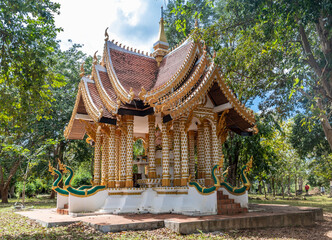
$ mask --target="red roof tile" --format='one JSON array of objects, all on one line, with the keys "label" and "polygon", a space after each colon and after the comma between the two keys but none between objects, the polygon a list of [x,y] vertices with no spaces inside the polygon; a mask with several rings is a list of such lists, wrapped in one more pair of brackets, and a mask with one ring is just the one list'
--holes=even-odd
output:
[{"label": "red roof tile", "polygon": [[193,43],[188,41],[183,45],[178,48],[164,57],[160,65],[158,73],[156,82],[152,89],[155,89],[159,87],[171,79],[180,68],[183,63],[184,62],[190,48]]},{"label": "red roof tile", "polygon": [[104,106],[100,97],[97,89],[94,83],[87,83],[88,89],[86,90],[88,90],[93,102],[96,106],[98,110],[102,108],[103,110],[103,117],[112,118],[113,118],[111,113],[109,113],[105,106]]},{"label": "red roof tile", "polygon": [[110,54],[113,67],[118,78],[123,87],[124,87],[128,93],[131,87],[132,87],[136,97],[140,91],[142,86],[147,90],[152,88],[155,82],[157,74],[158,67],[155,59],[146,56],[128,52],[126,51],[121,51],[110,48]]},{"label": "red roof tile", "polygon": [[99,73],[100,79],[104,88],[106,91],[109,97],[115,102],[116,102],[117,97],[114,89],[111,83],[107,73],[102,71],[98,71]]}]

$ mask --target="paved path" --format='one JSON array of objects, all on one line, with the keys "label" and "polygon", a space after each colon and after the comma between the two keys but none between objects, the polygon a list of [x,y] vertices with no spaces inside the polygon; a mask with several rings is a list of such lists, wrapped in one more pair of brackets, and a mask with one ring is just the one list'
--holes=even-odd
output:
[{"label": "paved path", "polygon": [[51,227],[64,225],[68,225],[75,222],[82,222],[87,225],[91,226],[103,232],[113,232],[135,230],[150,230],[165,227],[182,234],[187,234],[195,232],[199,230],[210,232],[224,229],[244,229],[274,227],[297,226],[313,226],[315,221],[323,220],[323,214],[322,209],[318,208],[302,207],[294,207],[286,205],[258,204],[250,204],[250,213],[243,213],[231,216],[221,215],[199,216],[187,216],[175,214],[132,214],[114,215],[110,214],[94,215],[88,214],[77,217],[69,215],[60,215],[56,213],[55,209],[42,209],[18,212],[17,213],[34,220],[46,227]]}]

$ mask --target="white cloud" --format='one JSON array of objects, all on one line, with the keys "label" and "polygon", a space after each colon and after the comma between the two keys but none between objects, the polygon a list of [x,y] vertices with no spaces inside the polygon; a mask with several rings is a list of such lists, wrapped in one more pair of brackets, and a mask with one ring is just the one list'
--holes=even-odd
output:
[{"label": "white cloud", "polygon": [[93,1],[85,0],[54,0],[61,4],[60,15],[55,16],[55,22],[57,27],[61,27],[65,30],[58,35],[58,39],[62,40],[61,47],[66,48],[71,44],[66,41],[69,39],[74,43],[84,44],[82,50],[91,56],[97,50],[101,55],[104,42],[104,31],[109,26],[109,31],[110,39],[114,39],[128,46],[146,51],[151,51],[153,43],[157,40],[160,12],[160,8],[164,1],[162,0],[97,0]]}]

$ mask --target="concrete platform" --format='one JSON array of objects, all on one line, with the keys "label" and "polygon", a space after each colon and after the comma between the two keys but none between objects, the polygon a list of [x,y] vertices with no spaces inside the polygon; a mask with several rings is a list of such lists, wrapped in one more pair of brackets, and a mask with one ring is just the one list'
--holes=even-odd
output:
[{"label": "concrete platform", "polygon": [[323,212],[321,208],[295,207],[285,205],[257,204],[251,204],[249,208],[250,212],[230,216],[222,215],[198,216],[188,216],[173,214],[132,214],[114,215],[108,214],[100,215],[82,214],[78,217],[67,215],[60,215],[56,213],[55,209],[43,209],[30,211],[18,212],[17,213],[34,220],[46,227],[62,226],[77,222],[81,222],[103,232],[112,232],[142,230],[149,230],[166,227],[180,234],[188,234],[201,231],[206,232],[210,232],[231,229],[245,229],[275,227],[304,226],[313,226],[315,221],[323,220]]}]

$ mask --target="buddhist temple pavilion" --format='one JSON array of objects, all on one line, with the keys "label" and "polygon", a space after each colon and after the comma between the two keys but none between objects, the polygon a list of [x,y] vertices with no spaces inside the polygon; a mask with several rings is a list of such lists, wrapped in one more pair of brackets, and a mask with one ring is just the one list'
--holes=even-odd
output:
[{"label": "buddhist temple pavilion", "polygon": [[[58,191],[58,209],[69,204],[69,212],[96,211],[116,213],[132,213],[149,212],[153,213],[172,212],[187,214],[216,214],[221,211],[218,203],[220,194],[226,195],[240,206],[239,211],[246,209],[248,202],[247,190],[251,186],[246,176],[251,164],[244,168],[243,188],[230,186],[226,181],[223,165],[222,145],[229,130],[241,135],[251,135],[254,130],[255,120],[253,112],[244,106],[225,82],[221,70],[215,63],[213,58],[208,55],[203,41],[195,41],[189,36],[174,47],[170,49],[164,30],[163,18],[160,19],[159,36],[153,47],[154,51],[150,54],[110,40],[106,29],[104,48],[101,63],[95,57],[91,74],[86,74],[82,71],[75,104],[71,118],[64,132],[66,139],[83,139],[88,136],[87,142],[94,146],[94,171],[92,185],[75,189],[70,186],[70,175],[64,183],[63,192]],[[138,138],[144,142],[145,155],[134,159],[133,144]],[[73,171],[69,167],[60,163],[62,169],[58,171],[50,166],[50,171],[62,177],[62,173],[69,172],[72,178]],[[52,189],[61,189],[55,182]],[[137,172],[132,171],[137,164]]]}]

